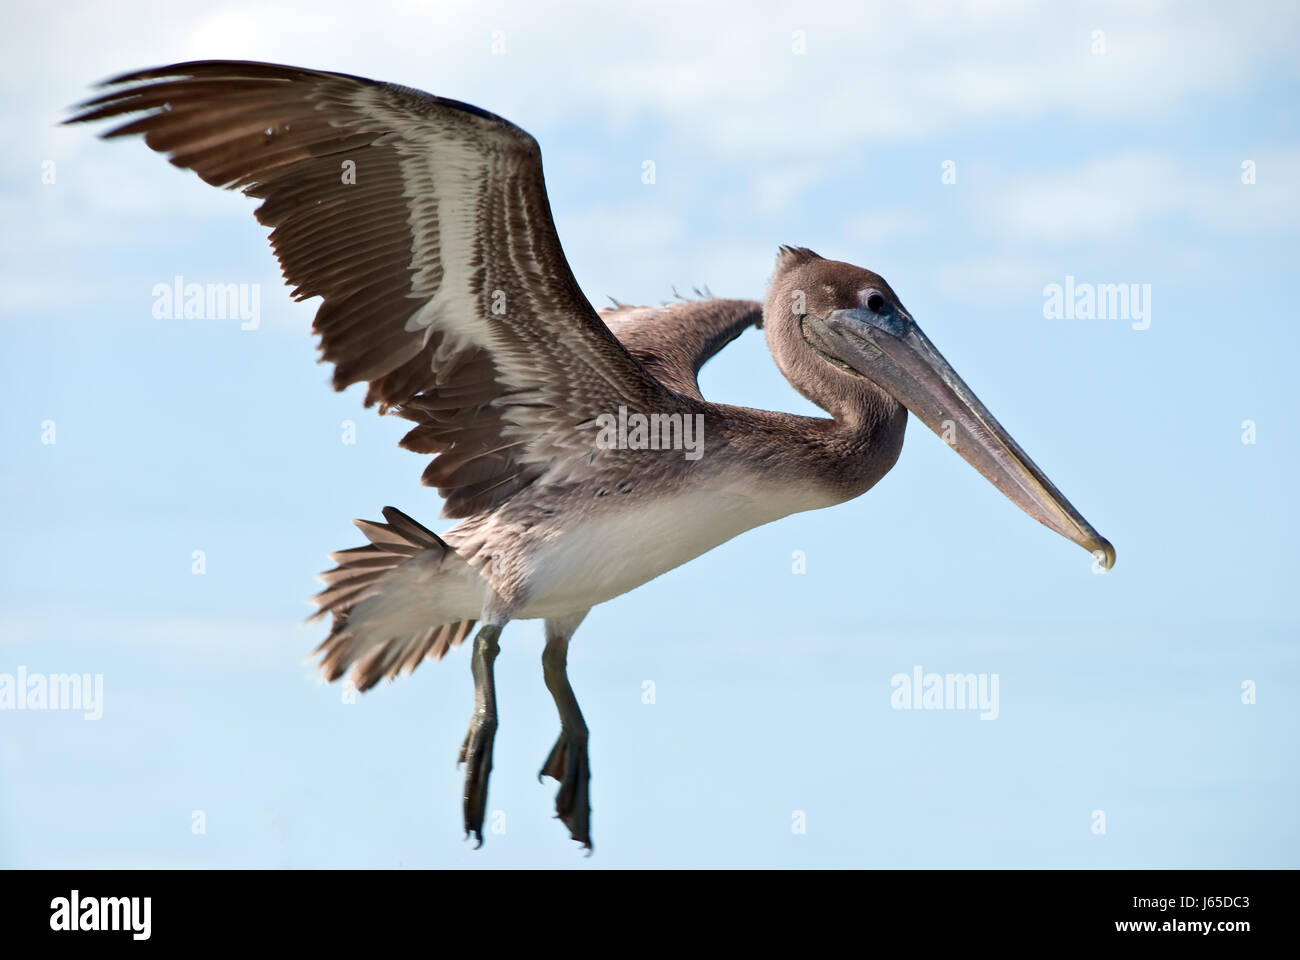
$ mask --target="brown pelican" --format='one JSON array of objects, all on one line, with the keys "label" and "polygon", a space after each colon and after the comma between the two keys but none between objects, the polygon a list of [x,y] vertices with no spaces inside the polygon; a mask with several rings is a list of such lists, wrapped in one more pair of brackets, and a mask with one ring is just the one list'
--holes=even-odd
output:
[{"label": "brown pelican", "polygon": [[[599,314],[582,294],[563,253],[552,220],[537,142],[520,128],[475,106],[349,75],[251,62],[203,61],[117,76],[68,123],[137,115],[104,136],[144,135],[146,145],[207,181],[263,200],[256,211],[297,299],[323,299],[313,325],[337,389],[366,380],[366,402],[415,422],[401,446],[433,457],[422,478],[444,498],[443,516],[460,521],[439,536],[396,509],[384,508],[385,522],[355,521],[371,543],[337,553],[316,602],[333,626],[319,649],[323,673],[331,682],[350,671],[359,690],[445,654],[480,623],[471,654],[476,706],[459,755],[466,768],[463,811],[466,834],[481,836],[498,717],[493,670],[501,630],[513,618],[545,619],[544,678],[558,708],[561,732],[540,773],[560,781],[555,808],[574,839],[590,847],[588,731],[566,673],[567,644],[590,608],[646,582],[747,530],[791,514],[844,502],[870,489],[898,459],[909,410],[1032,517],[1112,564],[1115,551],[1069,503],[956,375],[880,275],[797,247],[780,247],[765,303],[708,298],[660,307],[619,307]],[[815,418],[710,403],[701,396],[695,376],[706,361],[750,325],[761,326],[778,367],[797,390],[831,415]]]}]

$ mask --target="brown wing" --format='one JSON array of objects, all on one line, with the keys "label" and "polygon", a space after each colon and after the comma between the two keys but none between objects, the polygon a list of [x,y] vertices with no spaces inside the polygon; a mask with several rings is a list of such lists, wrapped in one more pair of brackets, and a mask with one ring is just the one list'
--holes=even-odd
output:
[{"label": "brown wing", "polygon": [[589,426],[597,415],[619,408],[673,412],[692,402],[665,389],[619,344],[581,292],[562,251],[551,216],[538,147],[533,137],[501,118],[467,104],[353,76],[260,63],[208,60],[140,71],[109,80],[110,91],[85,103],[70,123],[142,114],[104,136],[143,134],[147,145],[216,186],[239,189],[264,201],[256,211],[297,299],[323,298],[314,322],[323,359],[333,363],[335,388],[368,380],[367,405],[392,406],[419,425],[402,440],[408,449],[437,455],[422,478],[445,498],[444,516],[461,517],[491,508],[546,473],[577,475],[611,450],[597,453]]},{"label": "brown wing", "polygon": [[762,325],[762,305],[755,301],[706,298],[669,303],[659,307],[622,305],[601,310],[600,316],[627,350],[669,389],[680,395],[703,401],[696,377],[704,363],[749,327]]}]

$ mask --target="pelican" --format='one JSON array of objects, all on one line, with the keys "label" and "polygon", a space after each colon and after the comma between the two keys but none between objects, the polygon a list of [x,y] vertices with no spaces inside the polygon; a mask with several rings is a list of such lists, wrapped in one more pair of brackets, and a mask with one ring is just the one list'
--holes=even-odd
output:
[{"label": "pelican", "polygon": [[[433,457],[421,479],[444,499],[442,516],[459,522],[438,535],[397,509],[383,508],[384,522],[355,521],[370,543],[333,554],[315,616],[332,615],[330,631],[317,650],[326,680],[350,675],[359,691],[442,656],[479,626],[471,644],[475,707],[462,745],[464,830],[481,845],[498,712],[493,673],[502,629],[513,619],[544,619],[543,677],[559,712],[560,735],[539,773],[559,781],[555,810],[574,840],[591,850],[588,729],[565,670],[570,640],[591,607],[627,592],[752,528],[795,513],[843,503],[869,490],[897,462],[909,410],[1032,518],[1113,565],[1115,551],[1062,495],[945,361],[882,276],[797,246],[780,246],[764,302],[704,297],[656,307],[620,305],[599,312],[585,299],[563,253],[552,218],[537,141],[507,120],[469,104],[351,75],[254,62],[201,61],[137,71],[109,80],[67,123],[127,118],[102,136],[143,135],[146,145],[206,181],[262,200],[256,211],[296,299],[322,298],[313,326],[336,391],[365,380],[365,403],[415,422],[400,446]],[[777,366],[795,389],[830,415],[822,419],[713,403],[702,398],[696,375],[705,362],[750,326],[761,327]]]}]

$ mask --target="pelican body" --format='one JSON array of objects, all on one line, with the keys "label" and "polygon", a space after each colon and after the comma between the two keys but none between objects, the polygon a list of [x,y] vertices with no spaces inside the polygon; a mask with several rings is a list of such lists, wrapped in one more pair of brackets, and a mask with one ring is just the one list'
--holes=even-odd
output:
[{"label": "pelican body", "polygon": [[[467,104],[349,75],[251,62],[203,61],[135,72],[113,79],[68,122],[132,117],[105,137],[142,134],[147,145],[215,186],[238,189],[263,201],[256,211],[297,299],[322,298],[313,326],[337,389],[367,381],[366,403],[414,421],[401,446],[433,457],[422,478],[444,498],[443,516],[458,522],[439,535],[390,506],[383,522],[355,521],[370,543],[336,553],[316,602],[332,627],[318,650],[327,680],[350,674],[361,691],[448,652],[480,624],[471,653],[476,705],[463,746],[465,831],[481,843],[497,711],[493,671],[501,629],[512,619],[545,619],[544,679],[556,702],[562,730],[541,772],[560,781],[556,810],[575,840],[591,847],[587,727],[565,672],[569,638],[592,606],[618,596],[760,524],[853,499],[869,489],[897,462],[909,410],[1033,518],[1092,552],[1108,568],[1115,551],[1065,499],[951,369],[880,275],[797,247],[781,246],[764,303],[707,297],[656,307],[593,308],[578,288],[555,233],[536,141],[509,121]],[[794,388],[830,415],[821,419],[712,403],[702,397],[695,377],[709,358],[752,325],[762,327],[775,362]]]}]

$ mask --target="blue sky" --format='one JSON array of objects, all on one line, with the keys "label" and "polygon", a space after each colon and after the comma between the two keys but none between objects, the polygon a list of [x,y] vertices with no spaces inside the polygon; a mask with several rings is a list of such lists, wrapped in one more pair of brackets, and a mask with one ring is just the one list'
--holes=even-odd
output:
[{"label": "blue sky", "polygon": [[[1300,159],[1295,59],[1300,17],[1292,6],[944,4],[712,8],[670,3],[627,12],[576,4],[545,15],[522,4],[446,5],[324,4],[312,18],[275,2],[206,4],[203,15],[149,3],[14,12],[6,33],[0,265],[0,487],[4,500],[0,672],[103,674],[103,719],[66,711],[0,711],[0,866],[886,866],[1300,866],[1295,732],[1300,724],[1295,477],[1300,465],[1294,382]],[[569,671],[591,728],[594,858],[582,859],[552,816],[553,782],[534,779],[559,727],[540,673],[541,624],[510,624],[497,669],[502,718],[488,805],[506,824],[477,852],[460,840],[457,754],[473,695],[465,649],[348,703],[303,662],[325,628],[299,625],[328,552],[360,542],[349,520],[391,503],[439,530],[437,497],[417,482],[425,460],[396,448],[403,423],[361,409],[359,389],[333,394],[308,335],[315,304],[289,301],[249,200],[210,189],[142,147],[54,126],[93,81],[131,68],[204,56],[265,59],[377,76],[475,103],[513,119],[540,140],[558,229],[579,280],[593,301],[657,302],[699,283],[720,295],[761,297],[778,243],[796,243],[879,271],[977,394],[1119,553],[1115,571],[1096,576],[1087,554],[1028,519],[914,419],[898,466],[862,499],[760,528],[592,613],[574,639]],[[707,367],[701,385],[712,399],[807,412],[751,332]],[[261,284],[261,322],[154,319],[152,288],[179,275],[196,282]],[[998,675],[999,713],[893,710],[891,677],[924,671]],[[1152,324],[1044,317],[1044,286],[1078,282],[1150,284]]]}]

